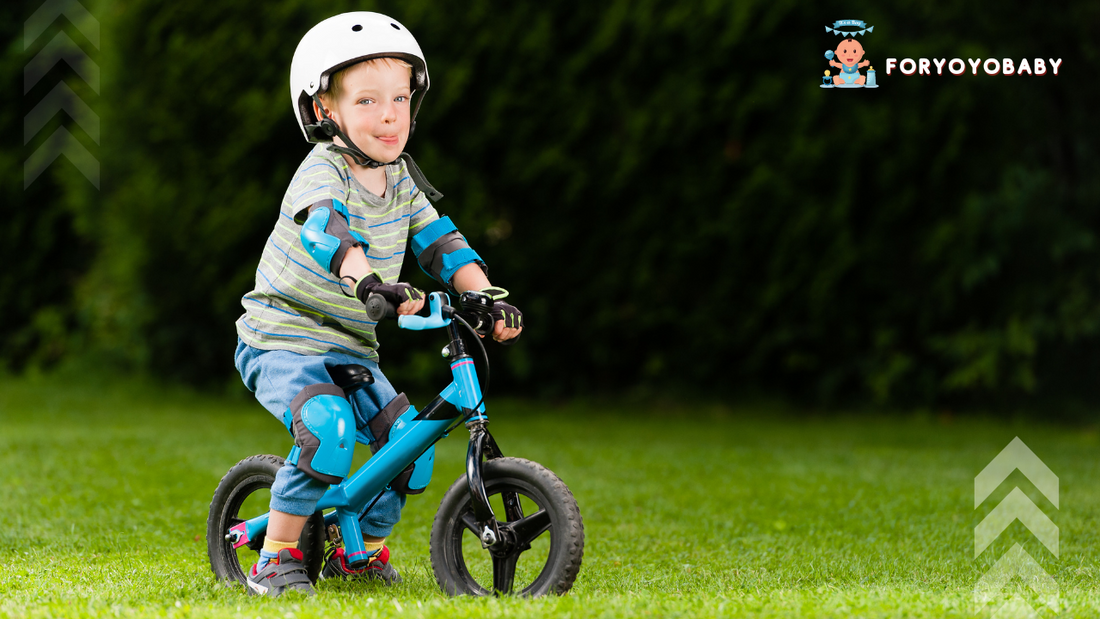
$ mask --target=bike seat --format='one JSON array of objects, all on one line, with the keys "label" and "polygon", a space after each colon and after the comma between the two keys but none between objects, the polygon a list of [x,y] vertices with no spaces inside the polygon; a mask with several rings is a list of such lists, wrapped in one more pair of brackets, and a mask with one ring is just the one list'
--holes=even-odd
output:
[{"label": "bike seat", "polygon": [[370,370],[363,366],[356,364],[342,365],[328,366],[328,371],[334,384],[339,387],[347,394],[353,393],[364,386],[372,384],[375,380]]}]

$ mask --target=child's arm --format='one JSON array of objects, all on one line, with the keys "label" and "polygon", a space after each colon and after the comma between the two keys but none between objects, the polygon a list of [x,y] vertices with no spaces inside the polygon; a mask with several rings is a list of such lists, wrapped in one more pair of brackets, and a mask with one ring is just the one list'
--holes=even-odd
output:
[{"label": "child's arm", "polygon": [[465,292],[471,290],[480,290],[490,287],[491,284],[482,270],[475,264],[471,263],[460,268],[454,275],[451,283],[454,289],[459,293]]},{"label": "child's arm", "polygon": [[[410,230],[416,231],[411,240],[411,247],[422,270],[435,280],[459,294],[471,290],[490,292],[491,284],[486,275],[486,267],[478,254],[471,248],[448,217],[439,218],[433,207],[418,191],[414,196],[418,210],[410,218]],[[499,342],[509,343],[519,336],[522,330],[522,312],[502,300],[507,293],[502,289],[497,289],[492,313],[494,318],[493,339]]]},{"label": "child's arm", "polygon": [[[355,246],[347,251],[340,266],[340,279],[351,278],[356,284],[372,273],[364,251],[361,246]],[[397,308],[397,314],[402,315],[409,315],[420,312],[426,300],[422,297],[418,299],[405,300]]]},{"label": "child's arm", "polygon": [[343,289],[345,279],[350,279],[353,292],[361,300],[365,301],[370,292],[378,292],[396,305],[398,314],[411,314],[420,310],[424,302],[423,296],[418,290],[404,283],[384,284],[379,276],[373,275],[363,248],[366,244],[365,239],[350,229],[345,206],[337,200],[325,199],[301,210],[294,220],[302,224],[301,239],[304,248],[318,264],[339,278]]}]

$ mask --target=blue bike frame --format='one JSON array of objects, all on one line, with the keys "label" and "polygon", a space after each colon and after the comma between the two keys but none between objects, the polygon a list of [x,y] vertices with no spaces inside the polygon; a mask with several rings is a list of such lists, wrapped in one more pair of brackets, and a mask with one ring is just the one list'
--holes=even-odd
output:
[{"label": "blue bike frame", "polygon": [[[317,510],[335,509],[324,517],[326,525],[339,523],[348,563],[354,565],[367,559],[358,518],[370,501],[384,492],[392,480],[446,434],[459,415],[468,415],[467,425],[471,430],[471,441],[467,464],[478,520],[483,521],[495,532],[495,521],[481,482],[480,465],[483,449],[490,458],[499,456],[499,450],[485,428],[487,422],[477,372],[472,358],[466,354],[458,332],[450,317],[454,312],[445,293],[434,292],[429,297],[430,316],[398,316],[399,328],[421,330],[450,327],[453,343],[446,349],[454,353],[450,365],[453,381],[420,412],[411,406],[390,428],[390,440],[359,469],[340,484],[331,486],[318,502]],[[270,514],[266,513],[235,525],[227,538],[236,549],[266,532]],[[445,406],[449,402],[455,410]]]}]

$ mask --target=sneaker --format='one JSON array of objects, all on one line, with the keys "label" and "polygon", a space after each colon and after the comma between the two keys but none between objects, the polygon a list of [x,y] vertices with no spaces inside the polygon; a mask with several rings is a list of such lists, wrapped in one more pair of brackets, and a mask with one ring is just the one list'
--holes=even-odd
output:
[{"label": "sneaker", "polygon": [[299,549],[283,549],[278,553],[278,557],[268,562],[262,569],[258,570],[256,564],[251,568],[246,582],[249,594],[277,597],[288,590],[293,590],[310,596],[315,594],[303,561],[303,555]]},{"label": "sneaker", "polygon": [[370,561],[366,567],[359,569],[352,569],[348,567],[344,548],[338,548],[327,557],[320,578],[364,579],[373,580],[380,580],[386,587],[403,582],[401,576],[389,561],[390,553],[387,547],[383,547]]}]

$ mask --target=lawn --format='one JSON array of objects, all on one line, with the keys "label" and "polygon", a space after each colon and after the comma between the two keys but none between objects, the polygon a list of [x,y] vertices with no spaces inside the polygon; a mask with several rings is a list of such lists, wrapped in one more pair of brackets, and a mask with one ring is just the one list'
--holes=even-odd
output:
[{"label": "lawn", "polygon": [[[531,600],[447,598],[437,589],[427,555],[431,519],[445,489],[461,474],[466,443],[462,430],[440,443],[433,486],[410,501],[389,545],[406,582],[392,590],[368,583],[320,583],[316,598],[258,599],[216,583],[207,563],[204,535],[209,501],[222,474],[238,460],[255,453],[286,454],[290,440],[280,424],[252,401],[118,382],[71,386],[45,378],[0,380],[0,616],[335,617],[339,616],[464,617],[529,616],[988,617],[996,607],[974,602],[974,585],[999,557],[1018,541],[1053,576],[1060,589],[1059,616],[1100,616],[1096,517],[1100,504],[1097,428],[927,414],[875,415],[808,414],[770,406],[731,407],[651,401],[645,403],[490,401],[491,427],[506,455],[534,459],[553,470],[571,487],[583,514],[586,539],[584,564],[574,588],[567,596]],[[973,477],[1017,435],[1060,477],[1060,508],[1056,509],[1017,471],[979,509],[974,509]],[[1059,556],[1046,551],[1018,521],[975,560],[973,527],[1018,484],[1060,528]],[[1007,589],[1035,598],[1016,582]],[[370,452],[360,447],[357,463]]]}]

